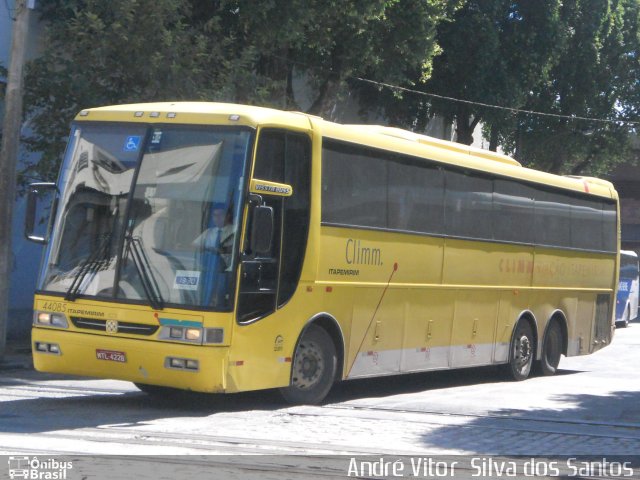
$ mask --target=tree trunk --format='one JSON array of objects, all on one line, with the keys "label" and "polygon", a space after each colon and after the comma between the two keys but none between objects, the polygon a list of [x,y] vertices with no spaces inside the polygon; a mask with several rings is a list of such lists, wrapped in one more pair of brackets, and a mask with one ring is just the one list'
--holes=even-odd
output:
[{"label": "tree trunk", "polygon": [[332,120],[332,112],[336,106],[338,93],[340,92],[341,80],[338,78],[333,79],[327,78],[320,87],[318,95],[312,105],[308,110],[307,113],[320,116],[328,120]]},{"label": "tree trunk", "polygon": [[489,150],[493,151],[497,151],[498,143],[498,129],[496,125],[491,125]]},{"label": "tree trunk", "polygon": [[456,142],[467,145],[471,145],[474,142],[473,133],[480,120],[480,116],[475,117],[471,121],[471,113],[465,107],[456,117]]}]

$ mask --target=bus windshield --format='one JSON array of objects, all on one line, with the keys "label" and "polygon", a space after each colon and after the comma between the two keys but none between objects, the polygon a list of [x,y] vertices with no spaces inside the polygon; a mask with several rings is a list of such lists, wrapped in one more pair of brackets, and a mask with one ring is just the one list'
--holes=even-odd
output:
[{"label": "bus windshield", "polygon": [[249,129],[220,127],[176,126],[148,126],[140,124],[83,124],[74,127],[60,178],[61,192],[52,236],[46,253],[39,287],[41,291],[62,293],[71,300],[80,294],[149,304],[157,309],[167,304],[207,308],[223,311],[230,310],[234,287],[238,226],[247,158],[252,135]]}]

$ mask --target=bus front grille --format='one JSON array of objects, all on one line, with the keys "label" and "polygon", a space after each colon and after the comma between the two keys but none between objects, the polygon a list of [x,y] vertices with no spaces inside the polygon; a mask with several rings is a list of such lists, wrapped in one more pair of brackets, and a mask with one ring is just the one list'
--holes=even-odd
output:
[{"label": "bus front grille", "polygon": [[[152,325],[128,322],[117,322],[117,331],[109,331],[109,333],[117,333],[141,335],[148,336],[153,334],[158,330],[159,326],[157,325]],[[84,317],[71,317],[71,321],[76,328],[106,332],[108,320],[104,320]]]}]

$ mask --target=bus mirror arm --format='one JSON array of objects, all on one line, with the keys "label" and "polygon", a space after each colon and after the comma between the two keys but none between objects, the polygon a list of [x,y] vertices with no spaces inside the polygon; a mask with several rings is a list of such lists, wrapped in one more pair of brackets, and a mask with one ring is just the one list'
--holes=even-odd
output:
[{"label": "bus mirror arm", "polygon": [[[55,216],[55,210],[57,206],[57,198],[58,190],[55,183],[47,182],[30,183],[28,192],[24,230],[25,237],[30,241],[41,244],[47,244],[49,235],[52,225],[52,221]],[[55,196],[51,204],[51,209],[49,213],[49,220],[45,236],[39,236],[34,234],[37,212],[37,208],[39,200],[39,196],[48,192],[53,192]]]},{"label": "bus mirror arm", "polygon": [[263,205],[263,199],[261,195],[253,193],[250,193],[248,202],[250,207],[254,207],[256,206]]},{"label": "bus mirror arm", "polygon": [[273,208],[265,205],[256,205],[253,210],[251,229],[250,247],[253,254],[266,254],[270,252],[272,245],[274,226],[274,215]]}]

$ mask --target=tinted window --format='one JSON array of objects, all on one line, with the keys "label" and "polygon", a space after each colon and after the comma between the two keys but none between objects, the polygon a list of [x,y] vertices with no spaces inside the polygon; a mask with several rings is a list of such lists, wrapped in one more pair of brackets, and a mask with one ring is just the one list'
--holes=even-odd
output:
[{"label": "tinted window", "polygon": [[599,250],[603,249],[602,226],[602,203],[590,200],[573,198],[571,204],[571,232],[572,244],[575,248]]},{"label": "tinted window", "polygon": [[284,178],[284,163],[283,163],[285,148],[285,135],[281,132],[268,130],[261,133],[258,146],[253,176],[254,178],[282,183]]},{"label": "tinted window", "polygon": [[507,180],[496,179],[494,183],[494,194],[493,198],[494,216],[493,220],[494,238],[499,240],[516,242],[533,243],[534,237],[534,202],[535,190],[523,184]]},{"label": "tinted window", "polygon": [[322,210],[322,217],[324,222],[340,224],[387,228],[387,167],[388,163],[379,156],[369,155],[366,149],[347,146],[333,142],[325,142],[323,153]]},{"label": "tinted window", "polygon": [[284,227],[280,279],[280,285],[278,293],[278,306],[281,306],[291,298],[297,286],[301,271],[306,247],[309,222],[310,200],[310,175],[311,153],[310,139],[304,135],[287,134],[286,140],[284,177],[285,183],[293,187],[293,195],[284,199]]},{"label": "tinted window", "polygon": [[446,235],[488,239],[492,239],[492,195],[493,187],[491,179],[454,171],[446,171],[445,213]]},{"label": "tinted window", "polygon": [[536,194],[535,205],[535,243],[541,245],[567,247],[571,247],[571,211],[569,206],[567,197],[563,195],[539,190]]},{"label": "tinted window", "polygon": [[408,159],[400,159],[389,163],[388,212],[389,218],[388,227],[393,229],[431,233],[444,233],[443,203],[444,199],[444,177],[443,170]]},{"label": "tinted window", "polygon": [[617,251],[617,219],[615,203],[609,203],[515,180],[490,177],[480,172],[456,170],[448,166],[446,170],[434,162],[370,148],[346,144],[325,139],[323,149],[322,222],[436,234],[445,234],[449,236],[591,250]]},{"label": "tinted window", "polygon": [[616,205],[614,204],[604,203],[602,211],[602,226],[603,250],[608,251],[616,251],[618,247],[617,242],[617,218]]}]

